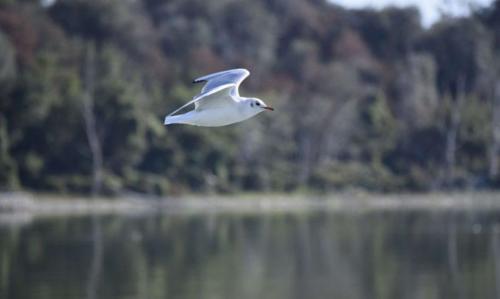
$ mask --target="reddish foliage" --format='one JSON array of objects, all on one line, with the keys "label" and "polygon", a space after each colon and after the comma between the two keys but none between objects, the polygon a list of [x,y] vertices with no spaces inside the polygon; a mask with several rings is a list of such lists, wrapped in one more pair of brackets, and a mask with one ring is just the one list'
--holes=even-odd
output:
[{"label": "reddish foliage", "polygon": [[341,57],[339,58],[344,58],[348,59],[363,56],[369,55],[369,51],[366,46],[362,39],[360,38],[359,34],[351,30],[344,30],[336,44],[334,51],[335,51],[335,55]]},{"label": "reddish foliage", "polygon": [[32,62],[34,58],[34,54],[37,42],[37,36],[36,31],[31,22],[29,22],[29,17],[13,10],[3,9],[0,12],[0,27],[4,33],[5,32],[16,49],[17,57],[18,61],[24,64],[28,64]]},{"label": "reddish foliage", "polygon": [[222,60],[217,56],[215,54],[210,48],[206,47],[200,47],[202,48],[193,49],[191,52],[191,62],[194,67],[204,73],[208,73],[223,70],[226,66]]}]

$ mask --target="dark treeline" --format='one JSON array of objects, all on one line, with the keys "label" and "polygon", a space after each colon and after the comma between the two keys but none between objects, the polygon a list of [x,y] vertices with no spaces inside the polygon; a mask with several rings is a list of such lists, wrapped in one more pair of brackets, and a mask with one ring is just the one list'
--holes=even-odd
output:
[{"label": "dark treeline", "polygon": [[[210,192],[317,190],[326,191],[356,188],[378,191],[424,191],[451,188],[492,188],[500,186],[500,0],[466,18],[445,18],[428,29],[421,26],[419,12],[414,8],[389,8],[382,10],[348,10],[321,0],[206,1],[202,0],[57,0],[51,6],[35,0],[2,0],[0,6],[0,187],[5,190],[26,189],[52,192],[101,193],[112,194],[127,191],[161,194],[175,194],[189,191]],[[276,108],[275,113],[266,113],[242,124],[221,128],[201,128],[185,126],[163,127],[163,116],[190,99],[201,87],[190,84],[193,78],[210,72],[234,67],[246,67],[253,73],[242,86],[242,94],[258,96]]]}]

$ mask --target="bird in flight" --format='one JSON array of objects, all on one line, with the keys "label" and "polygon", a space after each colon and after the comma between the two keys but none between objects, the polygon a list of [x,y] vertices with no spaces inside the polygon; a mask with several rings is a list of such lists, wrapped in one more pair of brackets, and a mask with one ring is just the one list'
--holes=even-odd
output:
[{"label": "bird in flight", "polygon": [[[164,125],[177,124],[186,124],[198,126],[215,127],[228,125],[242,121],[252,117],[266,110],[273,111],[274,109],[266,104],[261,100],[257,98],[240,97],[238,89],[241,83],[250,73],[247,69],[239,69],[233,69],[214,73],[195,79],[193,83],[205,82],[204,86],[199,94],[195,96],[192,100],[165,117]],[[194,103],[194,109],[186,113],[175,115],[176,113]]]}]

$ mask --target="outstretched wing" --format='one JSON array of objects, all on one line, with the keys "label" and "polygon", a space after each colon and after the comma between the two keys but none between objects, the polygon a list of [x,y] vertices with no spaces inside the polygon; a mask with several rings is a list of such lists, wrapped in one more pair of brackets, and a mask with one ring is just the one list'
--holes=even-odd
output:
[{"label": "outstretched wing", "polygon": [[210,91],[219,87],[223,85],[229,84],[233,84],[234,86],[231,91],[231,95],[235,96],[239,96],[238,88],[241,83],[245,78],[249,76],[250,72],[248,70],[241,68],[237,69],[233,69],[210,74],[193,80],[193,83],[207,82],[206,83],[198,96],[198,97],[210,92]]},{"label": "outstretched wing", "polygon": [[190,105],[194,104],[196,110],[201,110],[209,108],[219,107],[234,103],[234,101],[230,94],[235,84],[224,84],[212,89],[205,93],[196,96],[190,101],[166,116],[168,117],[173,115]]}]

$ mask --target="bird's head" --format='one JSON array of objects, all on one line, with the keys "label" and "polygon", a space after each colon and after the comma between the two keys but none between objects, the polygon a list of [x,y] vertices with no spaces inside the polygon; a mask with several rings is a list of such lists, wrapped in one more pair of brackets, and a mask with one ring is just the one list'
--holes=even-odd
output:
[{"label": "bird's head", "polygon": [[257,109],[258,112],[261,112],[265,110],[274,111],[274,108],[271,107],[266,104],[261,100],[257,98],[249,98],[248,100],[248,104],[251,109]]}]

